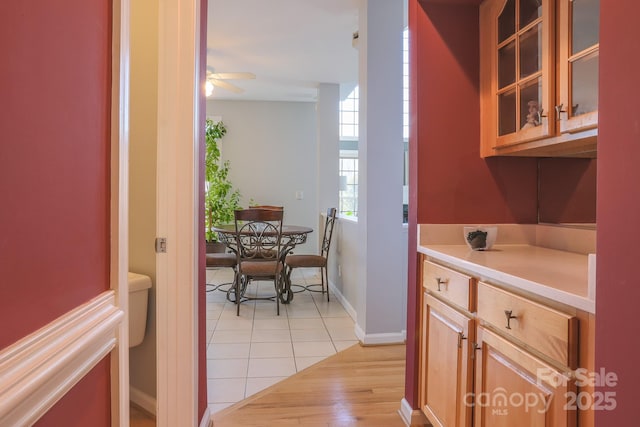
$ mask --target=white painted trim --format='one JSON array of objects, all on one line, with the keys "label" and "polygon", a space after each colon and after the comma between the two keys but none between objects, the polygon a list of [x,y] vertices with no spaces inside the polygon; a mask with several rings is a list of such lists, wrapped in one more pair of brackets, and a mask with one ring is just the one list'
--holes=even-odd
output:
[{"label": "white painted trim", "polygon": [[0,425],[6,426],[31,425],[44,414],[115,347],[117,332],[125,315],[115,304],[115,291],[107,291],[97,297],[67,313],[47,325],[6,348],[0,352]]},{"label": "white painted trim", "polygon": [[355,335],[363,345],[397,344],[404,343],[406,340],[406,329],[396,333],[389,333],[367,334],[364,331],[357,322],[354,328]]},{"label": "white painted trim", "polygon": [[211,417],[211,413],[208,407],[207,406],[204,413],[201,421],[199,425],[199,427],[209,427],[213,426]]},{"label": "white painted trim", "polygon": [[150,414],[157,416],[157,402],[155,398],[132,386],[130,386],[129,389],[130,401],[132,402]]},{"label": "white painted trim", "polygon": [[400,408],[398,412],[406,426],[416,427],[420,427],[429,425],[428,421],[422,412],[418,409],[414,410],[405,398],[401,400]]},{"label": "white painted trim", "polygon": [[157,236],[167,238],[167,252],[156,256],[157,370],[157,427],[197,426],[198,383],[197,334],[198,229],[198,199],[200,188],[198,184],[198,137],[204,126],[198,125],[198,95],[199,26],[200,0],[174,0],[159,2],[158,106],[157,185]]},{"label": "white painted trim", "polygon": [[340,302],[354,322],[356,321],[357,317],[357,313],[355,309],[344,296],[341,292],[335,285],[333,282],[329,281],[329,290],[334,294],[336,299]]},{"label": "white painted trim", "polygon": [[117,332],[118,341],[111,355],[110,379],[111,383],[111,427],[129,427],[129,391],[128,286],[128,240],[129,130],[129,91],[130,11],[129,0],[114,0],[112,8],[113,23],[112,28],[112,90],[111,113],[111,201],[110,224],[111,231],[110,254],[110,268],[111,288],[115,293],[115,303],[123,313],[123,320]]}]

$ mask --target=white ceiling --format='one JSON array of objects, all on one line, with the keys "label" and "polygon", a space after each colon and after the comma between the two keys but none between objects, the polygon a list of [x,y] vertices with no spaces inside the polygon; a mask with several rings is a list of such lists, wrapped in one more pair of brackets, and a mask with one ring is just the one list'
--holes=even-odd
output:
[{"label": "white ceiling", "polygon": [[250,72],[256,75],[256,80],[230,80],[229,82],[244,89],[244,93],[236,94],[217,86],[209,99],[247,100],[315,101],[319,83],[338,83],[353,87],[358,80],[358,52],[352,45],[352,35],[358,28],[357,0],[208,0],[207,69],[214,72]]}]

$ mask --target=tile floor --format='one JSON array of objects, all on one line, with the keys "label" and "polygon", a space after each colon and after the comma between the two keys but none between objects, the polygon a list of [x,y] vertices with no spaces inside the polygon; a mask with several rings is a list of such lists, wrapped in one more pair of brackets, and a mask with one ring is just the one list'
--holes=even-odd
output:
[{"label": "tile floor", "polygon": [[[290,304],[280,306],[280,316],[276,316],[276,301],[255,300],[242,302],[240,309],[240,317],[236,316],[236,305],[226,300],[226,293],[218,290],[207,293],[207,367],[209,409],[216,412],[306,368],[358,342],[354,332],[354,321],[333,294],[330,303],[321,293],[305,291],[296,294]],[[302,284],[319,283],[319,269],[295,269],[292,276],[292,282]],[[229,269],[207,269],[207,283],[216,284],[232,281],[233,272]],[[252,282],[247,289],[247,295],[273,296],[273,282]]]}]

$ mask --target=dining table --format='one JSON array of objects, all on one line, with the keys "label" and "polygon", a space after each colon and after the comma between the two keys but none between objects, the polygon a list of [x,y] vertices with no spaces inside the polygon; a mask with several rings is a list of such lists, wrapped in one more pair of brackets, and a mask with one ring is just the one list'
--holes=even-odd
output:
[{"label": "dining table", "polygon": [[[280,301],[285,304],[291,303],[294,293],[291,289],[291,282],[285,273],[285,259],[287,255],[293,251],[296,246],[305,243],[308,235],[314,230],[311,227],[288,224],[282,224],[281,245],[279,260],[282,264],[283,286],[279,293]],[[217,225],[212,227],[213,231],[217,233],[220,242],[224,243],[233,253],[237,253],[236,234],[236,227],[234,223],[230,224]],[[242,297],[246,288],[246,282],[242,289]]]}]

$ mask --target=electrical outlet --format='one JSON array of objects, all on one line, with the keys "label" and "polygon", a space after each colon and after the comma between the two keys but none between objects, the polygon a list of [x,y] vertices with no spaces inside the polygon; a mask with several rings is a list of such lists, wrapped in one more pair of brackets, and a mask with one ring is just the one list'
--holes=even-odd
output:
[{"label": "electrical outlet", "polygon": [[341,266],[339,263],[337,267],[338,272],[338,276],[341,277],[342,273],[341,275]]}]

